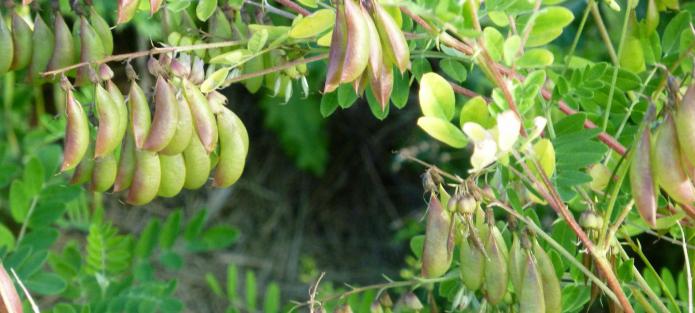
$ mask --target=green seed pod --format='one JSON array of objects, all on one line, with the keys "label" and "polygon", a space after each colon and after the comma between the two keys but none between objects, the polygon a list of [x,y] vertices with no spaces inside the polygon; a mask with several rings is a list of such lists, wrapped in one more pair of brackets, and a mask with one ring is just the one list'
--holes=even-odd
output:
[{"label": "green seed pod", "polygon": [[4,17],[0,13],[0,75],[5,74],[10,68],[12,64],[13,57],[14,51],[14,46],[12,37],[12,33],[4,21],[5,21]]},{"label": "green seed pod", "polygon": [[94,149],[93,144],[89,144],[88,148],[85,154],[87,157],[82,158],[82,159],[77,166],[74,171],[69,184],[77,185],[85,183],[91,180],[95,162],[92,156],[94,153]]},{"label": "green seed pod", "polygon": [[541,276],[536,265],[536,262],[531,254],[527,254],[524,260],[524,273],[519,292],[520,313],[545,313],[546,309],[544,301],[543,285],[542,284]]},{"label": "green seed pod", "polygon": [[92,175],[92,179],[90,185],[90,189],[97,192],[102,192],[106,191],[113,186],[117,175],[118,167],[118,163],[113,152],[107,155],[99,158],[96,158]]},{"label": "green seed pod", "polygon": [[354,0],[346,0],[344,3],[345,7],[346,33],[347,39],[345,49],[345,57],[343,62],[340,81],[343,83],[351,82],[359,78],[366,68],[369,62],[370,42],[370,37],[367,25],[367,18],[360,8],[360,4]]},{"label": "green seed pod", "polygon": [[26,21],[15,12],[12,13],[12,35],[14,51],[13,59],[11,69],[16,70],[22,69],[28,66],[32,55],[32,30]]},{"label": "green seed pod", "polygon": [[452,230],[452,222],[449,213],[444,210],[436,196],[432,195],[429,204],[426,228],[425,241],[423,246],[422,261],[422,276],[426,278],[434,278],[442,276],[450,267],[452,260],[454,236]]},{"label": "green seed pod", "polygon": [[165,148],[171,141],[176,133],[178,122],[178,113],[179,111],[175,93],[172,86],[161,76],[159,76],[155,88],[155,113],[150,130],[143,146],[144,149],[157,152]]},{"label": "green seed pod", "polygon": [[184,158],[182,154],[172,155],[160,155],[161,181],[159,186],[158,195],[162,197],[172,197],[177,195],[182,189],[184,185],[186,177],[186,170]]},{"label": "green seed pod", "polygon": [[69,28],[60,14],[56,12],[54,26],[53,30],[55,31],[55,43],[52,55],[48,66],[48,70],[54,70],[74,64],[77,60],[75,57],[76,53],[72,34]]},{"label": "green seed pod", "polygon": [[189,189],[196,189],[202,187],[207,182],[211,168],[211,161],[209,156],[203,146],[198,137],[198,136],[193,135],[190,143],[183,153],[186,170],[186,180],[185,178],[184,188]]},{"label": "green seed pod", "polygon": [[396,64],[402,74],[406,69],[410,68],[410,51],[404,35],[400,28],[391,16],[380,4],[375,1],[371,1],[373,10],[372,14],[376,23],[375,23],[380,36],[385,56],[391,61],[390,64]]},{"label": "green seed pod", "polygon": [[126,202],[132,205],[143,205],[148,203],[155,198],[159,189],[161,175],[161,171],[159,157],[156,153],[145,150],[136,150],[135,154],[136,160],[135,172],[127,197]]},{"label": "green seed pod", "polygon": [[132,80],[129,95],[129,99],[130,125],[135,141],[137,149],[142,149],[150,129],[151,123],[151,113],[147,99],[143,91],[135,81]]},{"label": "green seed pod", "polygon": [[602,217],[592,210],[585,210],[581,215],[579,221],[580,226],[588,230],[597,230],[601,228],[603,223]]},{"label": "green seed pod", "polygon": [[347,36],[347,29],[345,11],[345,5],[339,2],[336,5],[336,15],[335,24],[332,35],[331,44],[329,51],[328,67],[327,68],[326,81],[324,87],[324,93],[328,93],[334,91],[340,85],[343,65],[346,56]]},{"label": "green seed pod", "polygon": [[382,110],[385,110],[386,106],[388,106],[393,88],[393,84],[394,80],[393,73],[390,63],[385,63],[380,66],[378,76],[369,76],[369,83],[371,87],[372,92],[374,96],[380,104]]},{"label": "green seed pod", "polygon": [[75,99],[71,90],[66,91],[66,109],[67,123],[64,142],[64,159],[61,167],[61,171],[65,171],[74,168],[81,161],[85,154],[89,145],[89,123],[86,115],[80,103]]},{"label": "green seed pod", "polygon": [[213,182],[213,187],[225,188],[230,186],[238,180],[243,172],[244,167],[248,150],[248,135],[245,127],[240,119],[230,110],[223,106],[222,112],[217,115],[217,123],[220,141],[220,150],[218,163],[215,172]]},{"label": "green seed pod", "polygon": [[129,22],[134,16],[137,10],[139,4],[139,0],[118,0],[118,7],[117,24],[121,24]]},{"label": "green seed pod", "polygon": [[651,153],[651,136],[648,129],[645,129],[636,144],[632,162],[630,165],[630,171],[629,176],[632,195],[635,200],[635,204],[642,218],[650,225],[655,226],[657,205],[656,200],[656,189],[654,177],[652,170]]},{"label": "green seed pod", "polygon": [[90,9],[89,20],[101,41],[105,55],[112,55],[114,45],[111,30],[107,22],[98,13],[92,6]]},{"label": "green seed pod", "polygon": [[128,111],[123,94],[122,94],[117,86],[109,79],[106,84],[109,95],[110,96],[118,114],[119,121],[119,125],[116,134],[118,138],[123,138],[125,135],[128,128]]},{"label": "green seed pod", "polygon": [[491,304],[496,305],[502,301],[506,293],[509,278],[508,271],[508,264],[506,248],[504,245],[504,240],[500,241],[501,235],[496,226],[492,225],[489,229],[487,240],[485,244],[486,253],[488,257],[485,266],[485,295],[487,299]]},{"label": "green seed pod", "polygon": [[[368,31],[369,49],[368,64],[367,69],[370,78],[381,77],[382,68],[389,64],[383,61],[389,61],[384,59],[382,48],[378,32],[375,24],[364,6],[359,6],[365,19],[365,24]],[[390,65],[388,65],[389,69],[390,72]]]},{"label": "green seed pod", "polygon": [[118,166],[118,170],[113,190],[115,192],[119,192],[128,189],[132,183],[136,163],[135,150],[136,150],[134,138],[130,129],[126,133],[120,154]]},{"label": "green seed pod", "polygon": [[692,122],[695,121],[695,85],[688,87],[680,104],[676,108],[673,117],[676,127],[676,131],[681,152],[690,163],[691,164],[695,164],[695,123]]},{"label": "green seed pod", "polygon": [[208,154],[214,150],[217,143],[218,135],[218,131],[215,123],[215,119],[206,98],[202,93],[199,88],[191,83],[187,80],[183,79],[184,94],[190,108],[196,130],[201,142]]},{"label": "green seed pod", "polygon": [[524,252],[521,247],[519,236],[515,232],[513,235],[512,243],[509,256],[509,273],[510,279],[515,290],[518,294],[521,291],[524,272]]},{"label": "green seed pod", "polygon": [[[105,45],[101,42],[101,38],[85,17],[81,17],[80,20],[79,36],[80,40],[80,62],[94,62],[102,59],[106,56]],[[77,69],[76,85],[83,85],[89,82],[89,68],[86,66],[82,66]]]},{"label": "green seed pod", "polygon": [[193,122],[189,106],[185,99],[181,96],[176,98],[178,113],[178,118],[176,132],[174,136],[168,145],[160,151],[160,154],[169,155],[177,155],[183,152],[189,144],[194,133],[194,129]]},{"label": "green seed pod", "polygon": [[40,49],[33,49],[29,69],[28,79],[30,82],[35,81],[41,81],[41,72],[45,72],[54,50],[55,38],[52,31],[39,14],[37,14],[34,23],[34,31],[32,35],[32,46],[36,47],[40,47]]},{"label": "green seed pod", "polygon": [[676,136],[676,127],[673,119],[670,115],[665,118],[663,123],[659,128],[656,135],[655,144],[652,150],[653,165],[653,172],[659,185],[677,202],[685,204],[692,204],[695,200],[695,187],[686,174],[682,164],[680,148]]},{"label": "green seed pod", "polygon": [[533,251],[537,262],[543,288],[544,301],[545,305],[545,313],[557,313],[562,312],[562,295],[560,283],[555,271],[554,266],[549,256],[540,246],[537,242],[534,242]]},{"label": "green seed pod", "polygon": [[95,157],[98,158],[105,156],[113,152],[121,143],[123,136],[121,133],[121,119],[119,111],[110,94],[99,84],[96,85],[95,99],[95,103],[98,116],[98,125],[95,152]]},{"label": "green seed pod", "polygon": [[483,284],[484,278],[485,257],[483,251],[476,244],[471,237],[462,240],[460,251],[460,273],[461,279],[468,289],[475,291],[479,289]]}]

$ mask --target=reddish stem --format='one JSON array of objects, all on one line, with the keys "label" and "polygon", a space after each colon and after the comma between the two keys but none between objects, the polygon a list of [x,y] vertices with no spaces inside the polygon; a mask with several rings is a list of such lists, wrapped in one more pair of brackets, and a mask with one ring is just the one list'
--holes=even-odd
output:
[{"label": "reddish stem", "polygon": [[304,16],[308,16],[311,12],[303,8],[299,5],[290,0],[274,0],[277,2],[290,9],[295,12]]}]

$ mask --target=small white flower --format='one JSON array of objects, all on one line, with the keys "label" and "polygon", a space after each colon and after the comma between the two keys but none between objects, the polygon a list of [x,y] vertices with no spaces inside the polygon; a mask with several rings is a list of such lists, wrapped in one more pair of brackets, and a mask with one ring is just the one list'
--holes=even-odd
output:
[{"label": "small white flower", "polygon": [[497,148],[497,144],[494,139],[493,134],[488,131],[478,124],[473,122],[468,122],[463,125],[463,132],[474,142],[474,151],[470,161],[472,166],[470,172],[474,173],[480,171],[489,165],[496,161]]},{"label": "small white flower", "polygon": [[499,148],[500,152],[505,153],[510,151],[517,140],[519,136],[519,132],[521,125],[521,123],[514,112],[508,110],[497,115],[497,132],[496,136],[498,148]]}]

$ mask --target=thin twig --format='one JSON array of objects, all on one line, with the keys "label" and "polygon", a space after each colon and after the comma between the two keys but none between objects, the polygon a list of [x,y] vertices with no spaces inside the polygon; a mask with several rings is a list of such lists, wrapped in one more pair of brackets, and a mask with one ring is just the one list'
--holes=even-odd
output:
[{"label": "thin twig", "polygon": [[257,77],[265,75],[301,64],[304,64],[322,60],[327,58],[329,54],[326,53],[302,59],[297,59],[293,61],[285,63],[268,68],[256,72],[244,74],[238,76],[225,82],[229,83],[233,83]]},{"label": "thin twig", "polygon": [[290,9],[295,12],[304,16],[308,16],[312,13],[303,8],[294,2],[290,0],[274,0],[277,2]]}]

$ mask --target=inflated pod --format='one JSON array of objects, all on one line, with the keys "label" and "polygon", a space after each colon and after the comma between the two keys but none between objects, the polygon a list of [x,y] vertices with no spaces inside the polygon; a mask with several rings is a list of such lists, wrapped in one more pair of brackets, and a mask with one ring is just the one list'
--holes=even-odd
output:
[{"label": "inflated pod", "polygon": [[544,299],[543,287],[541,277],[535,261],[531,254],[527,254],[524,259],[524,267],[523,278],[521,282],[521,287],[519,291],[519,305],[520,303],[519,312],[522,313],[545,313],[546,309]]},{"label": "inflated pod", "polygon": [[681,152],[690,163],[691,164],[695,164],[695,91],[695,85],[693,85],[688,87],[684,96],[681,102],[676,109],[674,113],[674,119],[678,141],[680,145]]},{"label": "inflated pod", "polygon": [[51,59],[54,50],[55,38],[53,32],[38,13],[34,22],[34,31],[32,35],[32,46],[41,48],[33,49],[29,69],[28,81],[34,81],[41,80],[41,72],[45,71]]},{"label": "inflated pod", "polygon": [[189,77],[189,79],[193,84],[200,85],[205,79],[205,75],[204,62],[202,58],[196,57],[195,57],[192,63],[191,70]]},{"label": "inflated pod", "polygon": [[20,16],[15,12],[12,13],[12,35],[14,51],[11,69],[16,70],[22,69],[28,66],[32,55],[32,30],[28,23]]},{"label": "inflated pod", "polygon": [[217,91],[213,91],[209,93],[208,92],[207,99],[212,112],[215,114],[221,113],[223,109],[224,109],[227,102],[227,98],[224,95]]},{"label": "inflated pod", "polygon": [[23,308],[22,301],[19,297],[15,285],[6,270],[3,264],[0,263],[0,312],[15,313],[22,313]]},{"label": "inflated pod", "polygon": [[159,76],[156,83],[155,90],[155,111],[151,126],[143,147],[144,149],[157,152],[165,148],[171,141],[176,133],[178,122],[178,102],[172,86],[161,76]]},{"label": "inflated pod", "polygon": [[55,18],[53,31],[55,32],[55,43],[52,55],[48,66],[48,70],[54,70],[66,67],[75,63],[77,59],[75,57],[76,53],[72,34],[69,27],[65,22],[61,14],[56,14]]},{"label": "inflated pod", "polygon": [[189,144],[194,133],[194,129],[193,122],[189,106],[185,99],[181,96],[176,98],[178,113],[178,117],[175,135],[167,146],[159,152],[160,154],[169,155],[177,155],[182,153]]},{"label": "inflated pod", "polygon": [[135,155],[135,170],[132,182],[128,192],[126,202],[132,205],[143,205],[148,203],[155,198],[158,192],[161,178],[161,170],[159,158],[157,153],[145,150],[136,150]]},{"label": "inflated pod", "polygon": [[125,23],[131,20],[134,16],[137,11],[140,0],[118,0],[118,11],[116,24],[121,24]]},{"label": "inflated pod", "polygon": [[211,162],[210,158],[198,137],[194,135],[191,139],[191,141],[183,153],[186,170],[186,178],[184,184],[184,188],[189,189],[197,189],[203,186],[207,182],[211,168]]},{"label": "inflated pod", "polygon": [[503,241],[500,241],[501,235],[496,227],[493,225],[488,228],[487,240],[485,244],[485,250],[488,257],[485,266],[485,294],[486,298],[491,304],[496,305],[503,300],[506,293],[509,278],[508,271],[508,267],[507,252]]},{"label": "inflated pod", "polygon": [[213,180],[213,186],[223,188],[229,187],[239,179],[243,171],[245,165],[248,148],[248,135],[245,127],[240,119],[230,110],[225,107],[223,107],[221,112],[217,116],[217,124],[219,133],[220,147],[219,159],[216,168]]},{"label": "inflated pod", "polygon": [[345,55],[342,66],[340,81],[344,83],[351,82],[360,77],[368,65],[370,49],[370,36],[367,24],[367,17],[362,11],[358,2],[354,0],[344,0],[345,9],[346,31],[346,37]]},{"label": "inflated pod", "polygon": [[183,78],[184,95],[190,108],[196,131],[200,140],[208,154],[214,150],[218,139],[218,132],[214,116],[209,105],[206,98],[202,93],[199,88],[187,80]]},{"label": "inflated pod", "polygon": [[329,55],[325,86],[324,87],[324,92],[326,93],[334,91],[340,85],[343,63],[345,59],[347,40],[347,27],[345,19],[345,5],[339,2],[336,5],[336,16],[335,25],[332,34],[331,45],[329,49]]},{"label": "inflated pod", "polygon": [[521,286],[523,278],[524,255],[524,251],[522,250],[520,240],[518,235],[514,232],[512,240],[512,243],[509,255],[509,276],[513,286],[516,292],[519,293],[521,290]]},{"label": "inflated pod", "polygon": [[123,138],[125,135],[128,128],[129,120],[128,115],[128,111],[124,96],[116,85],[109,79],[106,84],[106,88],[110,96],[118,114],[119,121],[119,125],[116,134],[118,138]]},{"label": "inflated pod", "polygon": [[432,195],[429,203],[427,220],[426,225],[425,241],[423,245],[422,262],[422,268],[421,275],[426,278],[435,278],[444,275],[451,265],[452,259],[454,237],[452,231],[452,222],[451,217],[448,212],[443,209],[437,197]]},{"label": "inflated pod", "polygon": [[10,68],[12,64],[14,51],[14,46],[12,37],[12,33],[9,28],[4,21],[4,17],[0,13],[0,75],[5,74]]},{"label": "inflated pod", "polygon": [[[80,62],[91,63],[103,59],[105,56],[105,47],[96,31],[85,17],[81,17],[79,26],[80,58]],[[77,69],[76,85],[82,85],[89,82],[89,66],[82,66]]]},{"label": "inflated pod", "polygon": [[676,201],[685,204],[692,204],[695,200],[695,188],[685,172],[681,159],[680,150],[677,139],[675,124],[672,117],[670,115],[665,118],[663,123],[657,131],[654,146],[652,150],[653,156],[653,170],[657,182],[668,194],[672,198]]},{"label": "inflated pod", "polygon": [[636,143],[632,161],[630,168],[629,179],[633,197],[638,211],[644,220],[650,225],[655,226],[656,221],[657,199],[655,180],[652,170],[651,149],[651,135],[648,128],[645,128]]},{"label": "inflated pod", "polygon": [[562,312],[562,293],[559,279],[556,274],[553,264],[549,256],[540,246],[537,242],[534,242],[533,251],[536,258],[538,269],[540,273],[543,290],[545,309],[545,313],[558,313]]},{"label": "inflated pod", "polygon": [[90,8],[89,20],[92,26],[100,39],[105,55],[112,55],[114,45],[111,30],[107,22],[100,16],[93,6],[92,8]]},{"label": "inflated pod", "polygon": [[172,197],[177,195],[182,189],[184,185],[186,176],[186,170],[184,158],[182,154],[172,155],[164,155],[160,154],[159,156],[161,172],[161,177],[159,189],[157,195],[163,197]]},{"label": "inflated pod", "polygon": [[142,149],[150,129],[151,123],[151,114],[148,102],[144,92],[134,80],[131,83],[128,100],[130,117],[130,125],[134,138],[137,149]]},{"label": "inflated pod", "polygon": [[368,31],[369,41],[369,59],[367,69],[370,75],[370,78],[379,77],[381,74],[381,69],[385,66],[384,62],[384,58],[381,44],[378,32],[374,22],[367,11],[363,6],[360,6],[360,10],[362,11],[362,14],[365,18],[365,26]]},{"label": "inflated pod", "polygon": [[134,138],[129,128],[125,136],[119,158],[117,175],[113,187],[113,192],[119,192],[128,189],[132,183],[136,164],[135,151],[136,150]]},{"label": "inflated pod", "polygon": [[469,235],[469,238],[463,239],[461,243],[460,254],[460,275],[461,279],[467,288],[473,291],[477,290],[482,286],[484,279],[484,271],[486,260],[484,253]]},{"label": "inflated pod", "polygon": [[[66,108],[67,124],[65,133],[63,159],[61,167],[61,171],[65,171],[74,168],[84,157],[89,145],[89,124],[86,113],[84,111],[81,104],[75,99],[72,90],[66,91]],[[90,154],[88,157],[92,157]]]},{"label": "inflated pod", "polygon": [[383,48],[383,52],[387,58],[391,60],[391,63],[396,64],[402,74],[406,69],[410,68],[410,51],[404,35],[399,26],[387,11],[376,1],[371,1],[373,10],[373,15]]},{"label": "inflated pod", "polygon": [[375,77],[370,77],[369,81],[374,95],[383,110],[385,109],[389,102],[393,88],[393,84],[394,80],[393,73],[390,63],[385,61],[380,70],[380,75]]},{"label": "inflated pod", "polygon": [[94,191],[101,192],[108,191],[114,183],[117,175],[118,169],[118,162],[115,157],[114,152],[94,160],[94,167],[90,184],[90,189]]},{"label": "inflated pod", "polygon": [[94,149],[93,144],[89,144],[88,148],[85,155],[76,167],[70,180],[70,184],[76,185],[85,183],[91,180],[94,167],[95,161],[93,157]]},{"label": "inflated pod", "polygon": [[95,94],[95,103],[98,116],[98,125],[95,149],[95,157],[98,158],[105,156],[113,152],[121,143],[123,136],[121,133],[121,119],[119,111],[110,94],[99,84],[97,84]]}]

